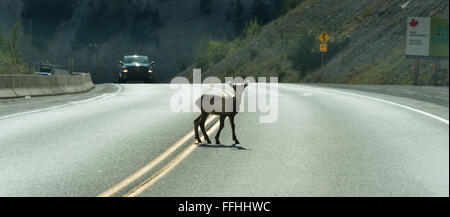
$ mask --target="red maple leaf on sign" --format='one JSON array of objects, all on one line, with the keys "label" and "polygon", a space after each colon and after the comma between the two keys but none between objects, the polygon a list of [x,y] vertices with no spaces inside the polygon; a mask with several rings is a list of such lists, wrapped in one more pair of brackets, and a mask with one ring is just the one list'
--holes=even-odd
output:
[{"label": "red maple leaf on sign", "polygon": [[414,27],[418,26],[419,22],[417,20],[413,19],[412,19],[410,23],[409,21],[409,25],[412,27]]}]

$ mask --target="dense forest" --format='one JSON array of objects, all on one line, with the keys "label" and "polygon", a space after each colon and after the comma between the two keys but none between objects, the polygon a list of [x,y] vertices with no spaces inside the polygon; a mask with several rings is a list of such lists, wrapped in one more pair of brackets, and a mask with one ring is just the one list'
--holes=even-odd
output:
[{"label": "dense forest", "polygon": [[158,80],[163,81],[169,79],[194,62],[195,56],[204,41],[211,40],[218,40],[231,41],[242,35],[246,28],[252,21],[256,21],[259,25],[264,25],[281,16],[298,4],[302,0],[229,0],[225,1],[213,0],[132,0],[128,1],[112,0],[29,0],[13,1],[5,0],[0,6],[0,12],[8,15],[1,27],[5,36],[16,23],[16,29],[21,30],[17,49],[23,61],[32,65],[35,61],[48,62],[59,65],[66,65],[69,58],[75,58],[76,71],[86,71],[91,72],[96,82],[114,82],[116,78],[117,62],[123,55],[136,54],[148,55],[157,62]]}]

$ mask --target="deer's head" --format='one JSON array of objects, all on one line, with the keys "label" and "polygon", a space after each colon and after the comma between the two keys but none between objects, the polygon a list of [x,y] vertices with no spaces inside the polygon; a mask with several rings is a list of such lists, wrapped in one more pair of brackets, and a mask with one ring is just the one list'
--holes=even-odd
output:
[{"label": "deer's head", "polygon": [[243,92],[244,94],[245,89],[249,84],[247,80],[244,84],[234,84],[230,82],[228,84],[232,87],[234,91],[235,97],[239,99],[242,98]]}]

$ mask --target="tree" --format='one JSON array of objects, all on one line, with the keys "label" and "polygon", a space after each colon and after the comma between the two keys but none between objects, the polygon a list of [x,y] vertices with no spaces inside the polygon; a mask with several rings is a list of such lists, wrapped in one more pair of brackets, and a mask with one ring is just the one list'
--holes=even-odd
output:
[{"label": "tree", "polygon": [[12,44],[15,50],[17,51],[18,44],[18,40],[19,40],[22,34],[22,26],[21,21],[17,21],[11,28],[9,31],[8,35],[9,39],[8,40],[10,39]]},{"label": "tree", "polygon": [[21,18],[23,21],[24,26],[29,26],[31,23],[33,26],[33,38],[42,39],[39,41],[32,41],[35,46],[45,47],[47,44],[46,40],[41,40],[51,38],[56,31],[55,30],[65,21],[71,18],[73,14],[75,5],[78,2],[75,0],[66,0],[62,1],[50,0],[21,0],[22,4],[23,4]]},{"label": "tree", "polygon": [[7,50],[8,40],[5,38],[3,34],[3,30],[1,26],[0,27],[0,56],[1,56],[7,52]]},{"label": "tree", "polygon": [[272,4],[272,6],[274,9],[275,15],[278,16],[278,13],[280,9],[282,4],[282,0],[270,0]]},{"label": "tree", "polygon": [[199,5],[200,9],[200,13],[205,15],[209,15],[212,11],[212,6],[214,2],[214,0],[200,0],[200,4]]},{"label": "tree", "polygon": [[284,15],[289,11],[294,8],[300,3],[304,0],[279,0],[282,2],[278,5],[279,7],[278,12],[278,16],[282,16]]},{"label": "tree", "polygon": [[180,68],[180,72],[181,72],[187,69],[188,65],[185,57],[183,57],[181,63]]},{"label": "tree", "polygon": [[153,27],[158,28],[162,26],[162,22],[160,18],[160,16],[159,9],[157,8],[153,11],[152,16],[152,23]]},{"label": "tree", "polygon": [[195,66],[198,67],[203,68],[205,71],[208,66],[209,62],[207,53],[208,47],[208,42],[206,39],[202,39],[196,53],[194,61],[195,62]]},{"label": "tree", "polygon": [[271,14],[270,7],[267,3],[262,0],[255,0],[252,6],[252,17],[255,17],[259,22],[259,24],[264,25],[271,21],[274,17],[272,12]]},{"label": "tree", "polygon": [[255,34],[260,31],[260,24],[259,26],[257,18],[255,18],[251,20],[250,21],[245,23],[245,26],[243,30],[242,29],[242,34],[241,34],[244,38]]},{"label": "tree", "polygon": [[227,42],[225,41],[203,40],[202,40],[195,56],[194,62],[196,67],[200,67],[204,70],[208,69],[211,66],[219,62],[223,59],[225,58],[229,51],[229,47]]},{"label": "tree", "polygon": [[304,78],[308,72],[320,66],[320,53],[313,47],[316,43],[315,42],[316,39],[313,33],[305,33],[298,36],[300,37],[295,40],[294,44],[289,53],[288,58],[291,62],[294,69],[298,71],[301,78]]},{"label": "tree", "polygon": [[233,23],[235,30],[236,33],[240,34],[244,28],[245,26],[245,20],[243,16],[244,14],[244,8],[241,0],[236,0],[235,4],[233,5],[232,12]]}]

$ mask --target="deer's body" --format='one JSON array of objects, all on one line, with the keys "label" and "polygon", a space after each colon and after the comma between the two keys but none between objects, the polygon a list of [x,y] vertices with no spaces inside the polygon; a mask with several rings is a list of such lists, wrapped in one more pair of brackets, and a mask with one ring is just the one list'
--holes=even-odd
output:
[{"label": "deer's body", "polygon": [[199,136],[198,127],[200,126],[205,139],[208,143],[212,143],[211,142],[205,130],[205,124],[207,117],[211,114],[220,116],[220,126],[218,131],[215,137],[216,144],[220,144],[219,137],[224,125],[225,118],[228,117],[230,120],[232,131],[233,139],[236,144],[240,144],[238,140],[235,133],[235,124],[234,119],[236,115],[239,111],[239,107],[245,87],[249,84],[239,86],[230,84],[233,88],[235,92],[234,97],[228,97],[212,95],[207,94],[203,95],[196,101],[196,105],[200,108],[201,112],[200,116],[194,121],[195,139],[200,143],[202,142]]}]

